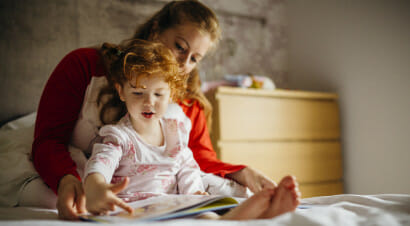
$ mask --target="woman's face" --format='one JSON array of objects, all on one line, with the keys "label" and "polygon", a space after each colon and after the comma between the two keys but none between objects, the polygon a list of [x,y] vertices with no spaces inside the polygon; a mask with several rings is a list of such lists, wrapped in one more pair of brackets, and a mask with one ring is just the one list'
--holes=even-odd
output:
[{"label": "woman's face", "polygon": [[170,49],[171,49],[178,62],[180,65],[180,73],[190,73],[205,55],[210,47],[212,42],[208,33],[202,32],[202,33],[197,29],[195,25],[189,24],[185,24],[183,25],[179,25],[173,28],[168,29],[159,34],[157,40],[161,42]]}]

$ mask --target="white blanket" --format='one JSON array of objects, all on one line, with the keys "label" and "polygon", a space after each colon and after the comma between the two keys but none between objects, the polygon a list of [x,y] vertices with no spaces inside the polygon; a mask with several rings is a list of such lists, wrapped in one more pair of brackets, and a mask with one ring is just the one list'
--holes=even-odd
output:
[{"label": "white blanket", "polygon": [[[410,225],[410,195],[396,195],[373,195],[369,196],[359,195],[343,195],[319,197],[304,199],[302,204],[310,204],[314,206],[308,209],[298,209],[292,213],[285,214],[272,219],[243,221],[219,221],[188,219],[184,219],[149,223],[151,225],[231,225],[250,225],[254,226],[261,225],[390,225]],[[6,124],[0,130],[0,206],[12,206],[17,204],[20,190],[23,184],[38,177],[37,173],[29,162],[35,113]],[[96,225],[95,223],[81,222],[71,222],[58,220],[56,210],[24,207],[0,207],[0,225],[32,225],[36,226],[49,225]],[[134,225],[139,223],[121,224],[122,225]],[[11,168],[18,169],[10,172]],[[147,221],[139,224],[146,225]]]},{"label": "white blanket", "polygon": [[[278,225],[381,225],[385,226],[406,225],[410,225],[410,195],[405,195],[393,194],[391,195],[343,195],[316,197],[302,200],[302,204],[310,204],[313,206],[308,209],[298,209],[294,212],[285,214],[272,219],[241,221],[224,221],[210,220],[182,219],[159,222],[122,223],[117,225],[159,225],[163,226],[178,225],[194,225],[198,226],[205,225],[247,225],[252,226],[265,225],[269,225],[273,226]],[[0,208],[0,225],[19,225],[42,226],[51,225],[55,226],[96,225],[95,223],[62,221],[57,219],[57,214],[56,210],[22,207],[15,208]]]}]

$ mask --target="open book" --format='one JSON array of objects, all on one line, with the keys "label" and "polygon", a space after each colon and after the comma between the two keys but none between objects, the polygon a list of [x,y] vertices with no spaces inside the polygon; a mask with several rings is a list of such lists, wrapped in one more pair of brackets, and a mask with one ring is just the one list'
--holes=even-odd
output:
[{"label": "open book", "polygon": [[99,216],[85,215],[81,217],[82,220],[109,223],[113,223],[135,221],[145,220],[146,221],[153,221],[162,220],[192,216],[208,211],[221,211],[230,209],[238,205],[238,200],[231,197],[223,196],[185,195],[164,195],[134,202],[128,203],[134,209],[134,213],[131,215],[118,207],[116,211],[111,212],[107,215],[103,216]]}]

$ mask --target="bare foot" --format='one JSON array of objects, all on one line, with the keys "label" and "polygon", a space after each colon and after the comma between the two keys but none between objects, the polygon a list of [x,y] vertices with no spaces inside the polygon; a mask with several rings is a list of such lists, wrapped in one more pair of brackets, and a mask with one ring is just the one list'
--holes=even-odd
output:
[{"label": "bare foot", "polygon": [[298,188],[298,184],[296,181],[295,177],[291,176],[285,176],[281,181],[276,189],[275,194],[271,201],[271,203],[266,212],[262,214],[260,218],[272,218],[279,215],[287,212],[294,211],[299,204],[300,200],[300,193]]},{"label": "bare foot", "polygon": [[264,189],[251,197],[224,215],[219,219],[224,220],[242,220],[255,219],[260,218],[261,215],[267,211],[271,204],[271,200],[276,190],[270,189]]}]

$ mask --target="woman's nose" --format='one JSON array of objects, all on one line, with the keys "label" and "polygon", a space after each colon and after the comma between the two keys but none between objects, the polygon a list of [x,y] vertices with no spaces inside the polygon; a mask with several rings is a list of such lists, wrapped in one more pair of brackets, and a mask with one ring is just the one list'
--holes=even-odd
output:
[{"label": "woman's nose", "polygon": [[181,72],[186,73],[187,71],[187,66],[189,62],[188,61],[189,58],[187,54],[182,54],[178,57],[178,61]]}]

